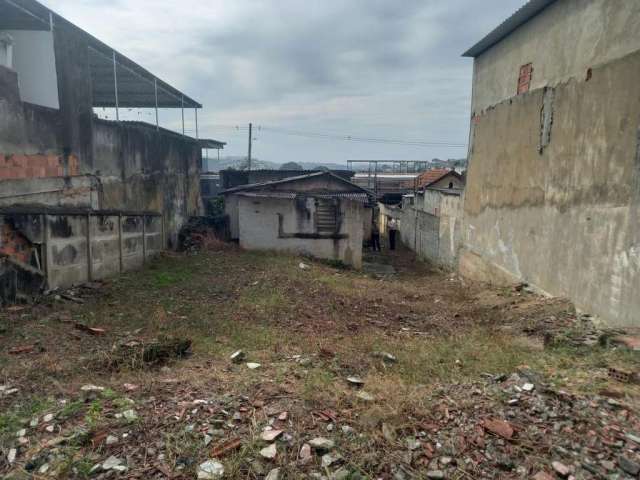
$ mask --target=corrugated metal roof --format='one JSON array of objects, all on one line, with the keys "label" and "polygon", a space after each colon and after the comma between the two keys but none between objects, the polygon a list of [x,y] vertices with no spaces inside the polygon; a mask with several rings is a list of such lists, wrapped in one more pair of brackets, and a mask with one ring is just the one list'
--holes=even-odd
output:
[{"label": "corrugated metal roof", "polygon": [[462,55],[464,57],[469,57],[476,58],[494,45],[499,42],[521,26],[533,18],[546,8],[558,0],[530,0],[510,17],[491,32]]},{"label": "corrugated metal roof", "polygon": [[358,201],[367,204],[370,200],[370,196],[365,193],[342,192],[330,193],[310,193],[306,194],[298,192],[239,192],[237,195],[252,198],[269,198],[290,199],[294,199],[298,197],[325,198],[343,198]]}]

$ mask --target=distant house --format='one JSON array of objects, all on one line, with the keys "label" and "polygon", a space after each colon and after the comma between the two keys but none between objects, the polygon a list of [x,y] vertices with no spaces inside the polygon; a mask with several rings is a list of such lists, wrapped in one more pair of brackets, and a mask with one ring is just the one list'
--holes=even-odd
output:
[{"label": "distant house", "polygon": [[427,189],[425,188],[439,189],[460,190],[464,189],[464,179],[462,175],[453,170],[446,168],[438,168],[423,172],[416,180],[416,185],[418,189]]},{"label": "distant house", "polygon": [[362,249],[365,226],[371,225],[372,215],[370,192],[331,172],[317,172],[270,182],[245,185],[223,191],[226,212],[230,220],[231,237],[239,242],[240,246],[247,249],[285,251],[309,255],[317,258],[338,260],[359,269],[362,264]]},{"label": "distant house", "polygon": [[496,283],[525,281],[540,290],[571,299],[579,309],[596,315],[611,325],[640,326],[640,72],[640,0],[531,0],[463,55],[474,58],[474,70],[468,178],[464,199],[464,226],[460,270],[464,275]]}]

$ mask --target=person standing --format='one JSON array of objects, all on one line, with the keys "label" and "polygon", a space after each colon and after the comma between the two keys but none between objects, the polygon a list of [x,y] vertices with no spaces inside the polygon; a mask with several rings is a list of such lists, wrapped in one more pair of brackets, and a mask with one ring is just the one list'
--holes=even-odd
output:
[{"label": "person standing", "polygon": [[390,250],[393,251],[396,249],[396,241],[398,226],[397,220],[395,218],[391,218],[391,219],[388,223],[389,242]]},{"label": "person standing", "polygon": [[371,242],[372,246],[372,250],[375,252],[379,252],[381,251],[380,242],[380,231],[379,227],[378,222],[374,221],[372,225]]}]

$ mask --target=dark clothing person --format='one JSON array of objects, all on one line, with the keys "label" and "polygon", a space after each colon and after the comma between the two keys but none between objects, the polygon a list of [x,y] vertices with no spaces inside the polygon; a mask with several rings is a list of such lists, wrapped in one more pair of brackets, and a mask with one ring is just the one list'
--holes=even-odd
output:
[{"label": "dark clothing person", "polygon": [[375,253],[375,251],[381,252],[380,241],[380,231],[378,226],[375,222],[372,227],[372,231],[371,238],[372,249]]},{"label": "dark clothing person", "polygon": [[388,228],[389,232],[389,247],[392,251],[396,249],[396,245],[397,229],[398,227],[397,222],[394,218],[389,221]]}]

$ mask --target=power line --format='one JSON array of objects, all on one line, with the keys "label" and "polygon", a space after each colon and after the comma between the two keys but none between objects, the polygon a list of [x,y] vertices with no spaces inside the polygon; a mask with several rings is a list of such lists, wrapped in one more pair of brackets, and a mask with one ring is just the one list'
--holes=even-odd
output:
[{"label": "power line", "polygon": [[[286,129],[277,127],[259,126],[256,129],[260,132],[264,132],[292,136],[316,139],[346,141],[364,143],[386,144],[425,147],[463,148],[467,147],[467,143],[458,143],[443,141],[429,141],[405,140],[371,137],[366,137],[344,134],[334,134],[304,131]],[[220,125],[211,127],[216,128],[220,128],[231,129],[239,131],[245,131],[249,128],[242,126],[225,126]]]}]

